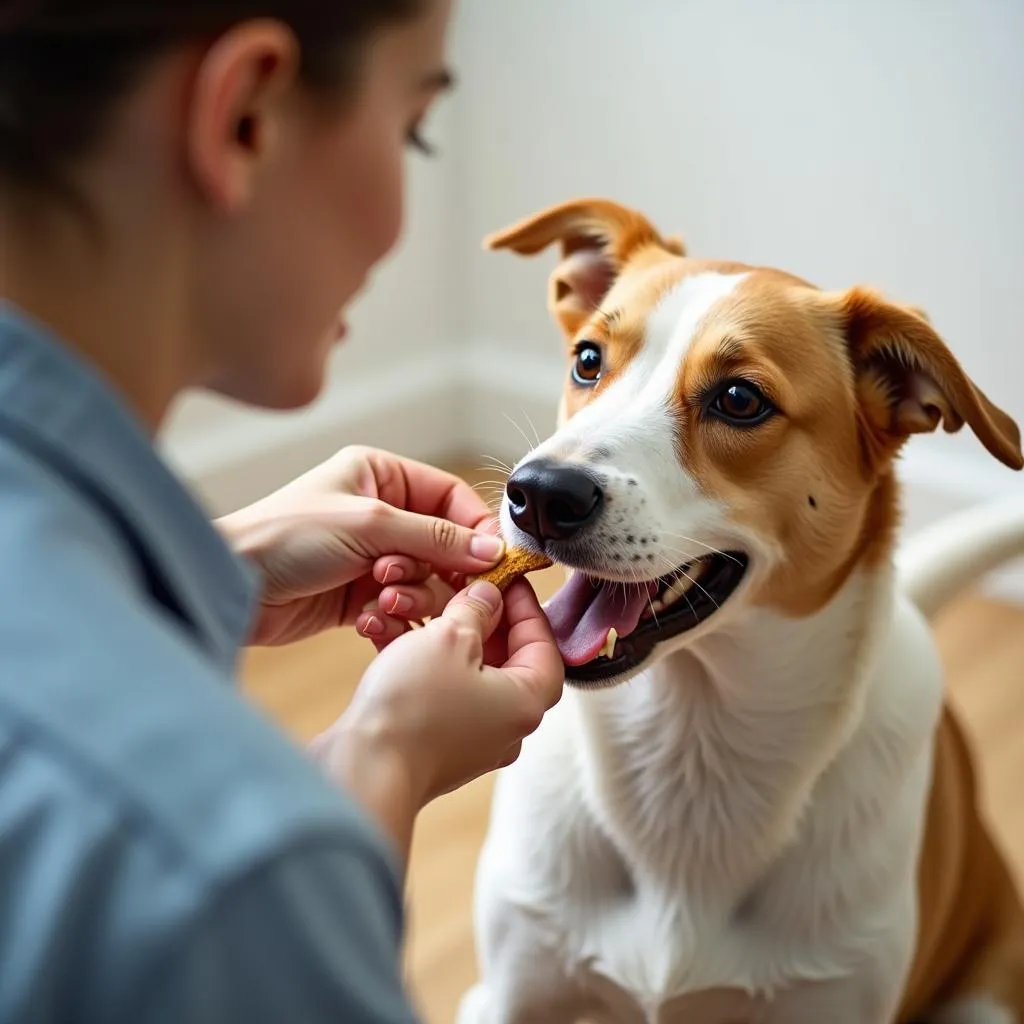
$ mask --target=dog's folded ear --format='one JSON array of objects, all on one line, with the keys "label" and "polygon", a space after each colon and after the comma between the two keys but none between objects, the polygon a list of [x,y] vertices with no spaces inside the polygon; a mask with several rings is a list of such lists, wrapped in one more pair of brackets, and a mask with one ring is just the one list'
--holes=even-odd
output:
[{"label": "dog's folded ear", "polygon": [[521,255],[535,255],[556,242],[560,243],[562,258],[549,278],[548,308],[567,334],[572,335],[600,304],[625,264],[643,250],[681,256],[686,254],[680,239],[662,237],[644,216],[634,210],[605,199],[580,199],[550,207],[488,237],[483,244],[489,249],[509,249]]},{"label": "dog's folded ear", "polygon": [[911,434],[933,432],[941,425],[947,433],[959,431],[966,422],[987,450],[997,459],[1017,471],[1024,468],[1020,431],[1015,421],[995,404],[974,384],[923,313],[917,309],[892,303],[870,289],[859,287],[824,299],[837,314],[855,376],[866,455],[873,464],[892,458]]}]

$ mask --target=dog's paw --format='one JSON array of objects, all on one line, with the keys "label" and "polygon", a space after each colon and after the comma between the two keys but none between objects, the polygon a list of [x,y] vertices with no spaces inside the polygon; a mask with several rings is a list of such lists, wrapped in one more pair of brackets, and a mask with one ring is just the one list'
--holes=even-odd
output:
[{"label": "dog's paw", "polygon": [[456,1016],[456,1024],[492,1024],[490,995],[484,985],[478,984],[466,992],[461,1001]]},{"label": "dog's paw", "polygon": [[921,1024],[1024,1024],[1015,1012],[987,996],[976,996],[957,1001],[927,1017]]}]

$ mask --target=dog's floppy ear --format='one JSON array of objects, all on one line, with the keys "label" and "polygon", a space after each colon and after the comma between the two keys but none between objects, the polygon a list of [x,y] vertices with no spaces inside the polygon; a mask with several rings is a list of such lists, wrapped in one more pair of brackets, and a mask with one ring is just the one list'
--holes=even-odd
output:
[{"label": "dog's floppy ear", "polygon": [[644,216],[633,210],[606,199],[580,199],[554,206],[539,212],[485,239],[484,246],[490,249],[509,249],[521,255],[535,255],[556,242],[560,243],[562,257],[549,279],[548,308],[567,334],[572,335],[599,305],[625,263],[642,249],[659,249],[678,256],[686,254],[683,244],[679,239],[663,239]]},{"label": "dog's floppy ear", "polygon": [[858,287],[826,299],[838,313],[855,375],[866,452],[872,461],[891,459],[911,434],[932,432],[941,426],[951,434],[967,423],[987,450],[1002,463],[1016,470],[1024,468],[1019,427],[1011,417],[992,403],[976,386],[920,310],[892,303],[870,289]]}]

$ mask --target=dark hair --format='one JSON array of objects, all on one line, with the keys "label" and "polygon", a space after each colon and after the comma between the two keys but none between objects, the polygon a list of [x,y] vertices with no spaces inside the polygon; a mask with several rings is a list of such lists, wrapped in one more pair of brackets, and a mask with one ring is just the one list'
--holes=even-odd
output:
[{"label": "dark hair", "polygon": [[114,104],[131,88],[153,59],[193,40],[213,39],[239,22],[257,18],[273,18],[292,28],[300,45],[302,78],[314,89],[346,89],[356,79],[363,45],[377,28],[416,16],[425,0],[136,0],[0,0],[0,182],[35,189],[57,186],[70,163],[86,154],[97,141]]}]

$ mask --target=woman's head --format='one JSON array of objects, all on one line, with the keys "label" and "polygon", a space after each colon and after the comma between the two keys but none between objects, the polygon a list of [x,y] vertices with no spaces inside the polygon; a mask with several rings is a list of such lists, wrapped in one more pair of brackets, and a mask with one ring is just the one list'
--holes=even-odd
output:
[{"label": "woman's head", "polygon": [[182,356],[203,382],[244,400],[280,408],[302,404],[316,395],[338,314],[360,289],[369,271],[396,243],[402,220],[402,153],[445,81],[444,48],[450,0],[307,0],[297,3],[269,0],[0,0],[0,197],[21,221],[75,217],[99,229],[99,261],[146,260],[146,281],[168,298],[168,306],[153,313],[180,319]]}]

